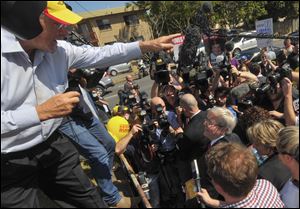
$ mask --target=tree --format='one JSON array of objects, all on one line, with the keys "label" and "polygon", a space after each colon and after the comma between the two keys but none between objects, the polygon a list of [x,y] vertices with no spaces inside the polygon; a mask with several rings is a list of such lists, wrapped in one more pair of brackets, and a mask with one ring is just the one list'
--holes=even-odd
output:
[{"label": "tree", "polygon": [[297,1],[268,1],[265,7],[267,11],[268,12],[267,17],[272,17],[274,21],[278,21],[279,18],[287,17],[288,19],[292,18],[296,18],[299,17],[299,2]]},{"label": "tree", "polygon": [[134,1],[126,6],[134,5],[138,7],[147,11],[143,18],[151,27],[153,31],[153,36],[156,37],[163,35],[174,33],[183,32],[186,27],[190,25],[192,17],[194,16],[198,8],[200,7],[201,3],[200,1]]},{"label": "tree", "polygon": [[244,22],[245,27],[250,28],[254,26],[255,21],[264,15],[268,13],[267,12],[264,7],[266,5],[266,1],[218,1],[213,3],[214,8],[213,19],[214,23],[218,23],[223,27],[229,26],[231,28],[236,28],[238,24]]}]

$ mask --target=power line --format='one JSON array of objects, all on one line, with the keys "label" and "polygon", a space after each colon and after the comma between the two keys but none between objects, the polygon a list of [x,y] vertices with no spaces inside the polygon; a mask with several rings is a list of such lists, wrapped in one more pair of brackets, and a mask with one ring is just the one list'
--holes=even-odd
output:
[{"label": "power line", "polygon": [[74,2],[77,3],[81,8],[94,17],[97,16],[95,15],[88,10],[77,1]]}]

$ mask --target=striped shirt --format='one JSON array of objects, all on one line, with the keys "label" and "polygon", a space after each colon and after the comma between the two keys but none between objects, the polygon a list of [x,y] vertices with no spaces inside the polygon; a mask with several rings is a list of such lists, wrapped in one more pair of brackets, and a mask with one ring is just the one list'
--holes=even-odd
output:
[{"label": "striped shirt", "polygon": [[259,179],[258,181],[257,179],[255,186],[247,197],[241,201],[233,204],[225,204],[221,205],[221,208],[284,208],[284,205],[280,198],[280,196],[278,192],[274,186],[268,181],[263,179]]}]

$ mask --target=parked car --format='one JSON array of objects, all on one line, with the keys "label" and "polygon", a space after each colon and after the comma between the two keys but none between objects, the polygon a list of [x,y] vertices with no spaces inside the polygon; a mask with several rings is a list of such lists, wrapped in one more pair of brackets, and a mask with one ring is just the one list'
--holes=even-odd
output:
[{"label": "parked car", "polygon": [[120,73],[123,73],[131,71],[131,67],[130,63],[121,63],[123,64],[113,65],[115,66],[110,66],[107,71],[110,75],[115,76]]},{"label": "parked car", "polygon": [[104,73],[101,79],[98,84],[97,84],[95,88],[100,96],[104,96],[104,95],[108,88],[113,86],[115,85],[112,80],[108,72],[104,72]]},{"label": "parked car", "polygon": [[250,60],[258,54],[260,53],[260,48],[256,47],[251,49],[250,49],[242,51],[242,52],[235,55],[235,57],[240,63],[241,58],[243,57],[247,57],[247,60]]},{"label": "parked car", "polygon": [[298,41],[294,38],[293,37],[298,37],[298,40],[299,38],[299,31],[296,31],[291,33],[288,35],[292,37],[291,39],[292,41],[292,45],[296,45],[296,42],[297,44],[299,40]]},{"label": "parked car", "polygon": [[[246,50],[257,47],[257,42],[256,38],[251,38],[240,37],[236,37],[231,39],[231,42],[232,40],[234,44],[233,55],[235,56],[245,50]],[[253,31],[251,32],[243,32],[238,35],[253,35],[257,34]]]},{"label": "parked car", "polygon": [[[257,47],[242,51],[241,53],[236,55],[235,58],[240,62],[241,57],[247,57],[247,61],[248,60],[252,63],[258,63],[258,64],[262,61],[261,58],[260,51],[261,49]],[[272,46],[268,48],[268,52],[269,56],[272,61],[276,60],[276,58],[281,49],[282,48]]]},{"label": "parked car", "polygon": [[83,76],[86,80],[87,83],[86,88],[89,89],[96,89],[98,93],[98,95],[103,96],[109,87],[114,86],[114,84],[110,76],[106,71],[105,69],[95,68],[90,68],[86,69],[81,69]]},{"label": "parked car", "polygon": [[[269,58],[273,61],[275,61],[278,55],[282,49],[279,47],[271,46],[273,47],[269,47],[268,50],[268,54]],[[261,61],[261,57],[260,53],[256,53],[250,60],[252,63],[256,63],[260,64],[262,60]]]}]

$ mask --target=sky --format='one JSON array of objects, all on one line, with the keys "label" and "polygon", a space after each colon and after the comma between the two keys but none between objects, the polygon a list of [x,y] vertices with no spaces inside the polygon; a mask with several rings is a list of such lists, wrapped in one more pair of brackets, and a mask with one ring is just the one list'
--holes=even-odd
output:
[{"label": "sky", "polygon": [[125,6],[127,2],[128,3],[130,3],[132,1],[64,1],[67,3],[72,7],[73,11],[78,13],[81,12],[93,11],[96,10],[113,8],[118,7]]}]

